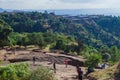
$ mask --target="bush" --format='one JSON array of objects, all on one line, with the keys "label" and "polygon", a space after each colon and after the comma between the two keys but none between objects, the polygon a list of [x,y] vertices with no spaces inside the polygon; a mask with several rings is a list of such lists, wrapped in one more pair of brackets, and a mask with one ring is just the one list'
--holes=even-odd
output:
[{"label": "bush", "polygon": [[29,65],[26,63],[20,63],[18,64],[11,64],[7,66],[1,66],[0,69],[0,80],[55,80],[54,75],[52,71],[49,71],[51,70],[45,67],[41,66],[37,69],[32,71],[29,70]]},{"label": "bush", "polygon": [[106,61],[107,62],[111,59],[111,55],[108,53],[103,53],[102,56],[103,61]]},{"label": "bush", "polygon": [[53,72],[49,71],[51,70],[45,67],[41,66],[39,68],[31,72],[31,74],[28,80],[55,80]]},{"label": "bush", "polygon": [[1,66],[0,69],[0,80],[21,80],[25,78],[25,77],[29,75],[29,68],[27,63],[21,63],[17,64],[11,64],[7,66]]},{"label": "bush", "polygon": [[85,62],[85,65],[92,67],[96,67],[98,64],[99,63],[102,61],[102,57],[101,54],[94,53],[96,54],[90,54],[90,55]]}]

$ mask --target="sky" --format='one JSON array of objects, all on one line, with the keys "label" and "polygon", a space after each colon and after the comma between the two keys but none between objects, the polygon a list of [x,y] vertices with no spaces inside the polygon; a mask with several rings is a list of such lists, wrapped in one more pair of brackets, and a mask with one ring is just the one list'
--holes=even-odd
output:
[{"label": "sky", "polygon": [[87,9],[91,8],[89,9],[104,8],[120,8],[120,0],[0,0],[0,8],[7,9]]}]

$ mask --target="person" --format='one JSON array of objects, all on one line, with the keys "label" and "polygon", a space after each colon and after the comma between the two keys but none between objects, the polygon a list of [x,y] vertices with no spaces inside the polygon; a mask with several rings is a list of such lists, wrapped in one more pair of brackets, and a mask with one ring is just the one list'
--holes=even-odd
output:
[{"label": "person", "polygon": [[65,59],[64,64],[65,62],[65,67],[67,68],[68,63],[68,59]]},{"label": "person", "polygon": [[56,72],[56,63],[57,62],[53,61],[53,68],[55,74]]},{"label": "person", "polygon": [[86,76],[92,72],[94,72],[93,68],[92,67],[88,67],[86,74],[85,73]]},{"label": "person", "polygon": [[5,53],[4,55],[4,61],[8,60],[7,59],[7,55]]},{"label": "person", "polygon": [[101,66],[102,69],[105,69],[106,66],[104,62]]},{"label": "person", "polygon": [[33,57],[33,65],[35,65],[35,64],[36,59],[34,55]]},{"label": "person", "polygon": [[79,66],[77,66],[77,67],[78,79],[80,80],[84,80],[82,78],[83,72]]}]

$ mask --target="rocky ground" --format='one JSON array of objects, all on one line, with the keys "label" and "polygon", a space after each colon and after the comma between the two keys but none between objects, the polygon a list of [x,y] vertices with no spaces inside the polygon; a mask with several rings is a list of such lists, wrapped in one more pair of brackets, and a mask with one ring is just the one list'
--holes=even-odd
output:
[{"label": "rocky ground", "polygon": [[[5,50],[1,51],[4,53],[8,53],[7,54],[8,61],[4,61],[3,64],[4,65],[11,63],[22,62],[28,62],[30,65],[31,69],[35,69],[41,65],[45,66],[51,69],[52,70],[53,70],[53,66],[52,62],[55,61],[56,63],[56,67],[57,69],[55,74],[57,79],[60,80],[78,80],[77,78],[76,65],[79,65],[82,69],[84,72],[85,75],[85,71],[86,73],[84,66],[83,68],[83,63],[84,59],[81,57],[74,56],[66,54],[62,54],[58,52],[57,53],[47,52],[40,50],[36,51],[24,50],[16,50],[15,52],[15,56],[14,54],[10,54],[14,52],[10,51],[5,52]],[[68,60],[68,64],[69,64],[66,69],[64,62],[65,58],[66,59]],[[34,66],[32,60],[32,59],[34,55],[36,59],[36,62]],[[0,58],[4,58],[4,54],[0,55],[3,56]],[[83,79],[86,80],[88,79]]]}]

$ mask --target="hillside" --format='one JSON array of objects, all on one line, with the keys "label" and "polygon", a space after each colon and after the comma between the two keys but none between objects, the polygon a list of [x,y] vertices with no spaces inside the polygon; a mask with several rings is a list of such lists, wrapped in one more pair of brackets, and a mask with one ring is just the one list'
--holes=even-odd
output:
[{"label": "hillside", "polygon": [[89,75],[89,80],[119,80],[120,78],[120,74],[119,76],[120,72],[120,62],[117,63],[113,66],[109,68],[102,70],[94,72]]},{"label": "hillside", "polygon": [[31,12],[13,12],[9,13],[5,12],[4,13],[0,13],[0,19],[4,20],[6,22],[13,28],[14,32],[46,32],[48,30],[52,30],[53,32],[64,33],[64,34],[73,36],[78,38],[84,42],[85,44],[96,47],[106,46],[110,47],[114,45],[115,45],[120,48],[120,32],[119,34],[120,28],[119,29],[120,23],[120,17],[105,16],[101,15],[94,15],[88,16],[90,15],[82,16],[60,16],[56,15],[53,13],[47,13],[47,11],[43,12],[45,13]]}]

